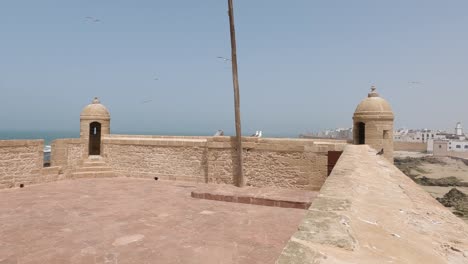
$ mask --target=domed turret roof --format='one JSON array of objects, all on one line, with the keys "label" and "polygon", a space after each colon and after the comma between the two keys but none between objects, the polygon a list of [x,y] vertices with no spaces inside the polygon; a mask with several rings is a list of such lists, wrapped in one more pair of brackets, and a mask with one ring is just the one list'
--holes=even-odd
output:
[{"label": "domed turret roof", "polygon": [[87,105],[82,111],[80,117],[82,119],[86,119],[105,120],[110,120],[110,114],[107,108],[103,105],[102,105],[97,97],[95,97],[91,104]]},{"label": "domed turret roof", "polygon": [[371,86],[371,91],[368,95],[368,97],[361,101],[357,107],[354,114],[354,118],[382,119],[393,120],[394,116],[392,109],[389,103],[384,99],[380,97],[376,90],[375,86]]}]

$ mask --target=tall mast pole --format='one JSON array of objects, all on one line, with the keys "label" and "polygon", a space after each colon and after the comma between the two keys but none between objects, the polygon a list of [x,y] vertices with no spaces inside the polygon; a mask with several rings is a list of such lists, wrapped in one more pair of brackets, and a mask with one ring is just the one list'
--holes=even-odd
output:
[{"label": "tall mast pole", "polygon": [[241,128],[240,105],[240,98],[238,77],[237,60],[236,41],[235,32],[234,17],[233,4],[233,0],[228,0],[229,12],[230,29],[231,43],[231,53],[232,69],[233,81],[234,95],[235,115],[236,137],[237,163],[237,168],[236,175],[237,173],[236,182],[237,187],[244,187],[245,183],[243,172],[242,142],[241,133]]}]

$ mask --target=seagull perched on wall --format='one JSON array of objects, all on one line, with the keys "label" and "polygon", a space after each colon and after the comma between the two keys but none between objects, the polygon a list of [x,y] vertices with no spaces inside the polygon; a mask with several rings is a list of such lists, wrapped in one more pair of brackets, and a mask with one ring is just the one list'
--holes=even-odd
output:
[{"label": "seagull perched on wall", "polygon": [[215,134],[214,136],[224,136],[224,131],[222,130],[218,130]]},{"label": "seagull perched on wall", "polygon": [[384,153],[384,149],[383,148],[375,155],[383,155]]}]

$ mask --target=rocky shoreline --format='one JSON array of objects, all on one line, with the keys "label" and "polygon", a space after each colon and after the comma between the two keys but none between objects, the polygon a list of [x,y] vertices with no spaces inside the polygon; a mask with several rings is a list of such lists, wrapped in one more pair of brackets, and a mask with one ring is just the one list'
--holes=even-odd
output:
[{"label": "rocky shoreline", "polygon": [[[418,184],[422,186],[427,191],[443,205],[451,209],[453,213],[468,222],[468,191],[468,160],[447,158],[440,158],[429,156],[421,157],[395,157],[395,164],[402,172]],[[457,174],[457,176],[452,176],[449,174]],[[433,191],[436,187],[437,192]]]}]

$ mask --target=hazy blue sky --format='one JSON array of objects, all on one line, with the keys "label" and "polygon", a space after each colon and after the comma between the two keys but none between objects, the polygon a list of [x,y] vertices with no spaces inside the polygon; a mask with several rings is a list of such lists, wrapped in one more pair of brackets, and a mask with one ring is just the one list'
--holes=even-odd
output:
[{"label": "hazy blue sky", "polygon": [[[219,56],[230,57],[229,29],[227,11],[227,0],[173,0],[169,1],[145,0],[126,1],[112,0],[40,0],[1,0],[0,8],[0,129],[78,130],[80,110],[96,95],[111,111],[113,131],[168,133],[210,133],[222,128],[229,133],[234,132],[233,97],[230,66],[215,57]],[[468,127],[468,1],[408,0],[376,1],[295,0],[291,1],[269,0],[235,0],[243,129],[247,135],[260,128],[267,135],[290,135],[331,127],[350,127],[355,106],[366,96],[371,84],[375,84],[382,96],[389,100],[396,114],[396,126],[451,128],[460,120]],[[86,16],[98,18],[100,22],[91,22]],[[153,102],[142,104],[146,99]]]}]

